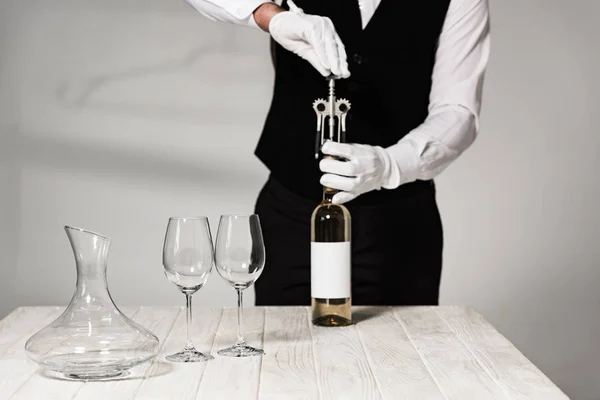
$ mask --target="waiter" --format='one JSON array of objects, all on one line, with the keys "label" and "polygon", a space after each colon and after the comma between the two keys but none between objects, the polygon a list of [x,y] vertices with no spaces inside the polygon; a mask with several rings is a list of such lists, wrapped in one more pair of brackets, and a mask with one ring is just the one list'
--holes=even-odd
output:
[{"label": "waiter", "polygon": [[[282,4],[260,0],[186,0],[209,19],[244,25],[270,33],[275,71],[273,98],[255,154],[270,169],[270,177],[258,195],[254,211],[260,216],[266,248],[266,265],[262,276],[255,284],[257,305],[310,305],[310,214],[322,198],[322,184],[340,191],[332,201],[345,204],[352,216],[352,300],[354,305],[437,305],[442,269],[443,232],[433,180],[470,146],[478,134],[482,87],[490,49],[488,0],[283,0]],[[347,144],[328,142],[322,148],[323,153],[347,158],[348,162],[327,160],[317,163],[314,157],[315,113],[312,107],[314,100],[327,97],[327,79],[330,74],[337,76],[336,97],[350,100],[351,108],[347,120]]]}]

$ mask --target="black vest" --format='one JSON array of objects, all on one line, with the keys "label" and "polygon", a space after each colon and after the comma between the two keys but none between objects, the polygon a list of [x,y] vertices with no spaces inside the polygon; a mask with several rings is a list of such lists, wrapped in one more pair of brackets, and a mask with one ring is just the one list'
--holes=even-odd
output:
[{"label": "black vest", "polygon": [[[331,19],[345,46],[351,78],[336,80],[336,97],[348,99],[351,105],[347,120],[347,142],[387,147],[396,143],[405,135],[424,122],[427,117],[432,74],[438,40],[446,15],[450,0],[382,0],[365,29],[363,31],[358,0],[294,0],[295,4],[309,14],[326,16]],[[274,90],[271,106],[255,154],[271,172],[272,177],[298,195],[318,201],[322,198],[322,188],[319,181],[322,174],[314,157],[316,118],[312,105],[317,98],[327,98],[328,82],[306,61],[272,41],[275,72]],[[395,200],[412,192],[431,186],[431,182],[419,181],[402,185],[398,189],[373,191],[360,196],[349,204],[374,204]],[[288,8],[285,0],[282,7]]]}]

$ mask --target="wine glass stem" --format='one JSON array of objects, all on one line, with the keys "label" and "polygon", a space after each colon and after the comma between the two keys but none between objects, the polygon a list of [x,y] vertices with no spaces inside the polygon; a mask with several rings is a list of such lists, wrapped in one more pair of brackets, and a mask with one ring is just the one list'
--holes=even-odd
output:
[{"label": "wine glass stem", "polygon": [[193,348],[193,345],[191,341],[190,334],[190,328],[192,321],[192,295],[188,293],[186,293],[186,331],[187,341],[186,348],[189,349]]},{"label": "wine glass stem", "polygon": [[243,293],[242,289],[238,288],[236,288],[238,296],[238,341],[237,339],[238,344],[244,343],[244,339],[242,333],[242,325],[243,317],[242,313],[243,307]]}]

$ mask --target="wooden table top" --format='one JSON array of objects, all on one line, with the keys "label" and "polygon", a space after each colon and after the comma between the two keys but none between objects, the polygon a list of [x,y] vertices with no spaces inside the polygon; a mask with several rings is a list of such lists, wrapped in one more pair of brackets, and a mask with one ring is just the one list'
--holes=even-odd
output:
[{"label": "wooden table top", "polygon": [[64,307],[20,307],[0,322],[0,399],[97,399],[108,400],[131,399],[233,399],[377,399],[445,400],[527,399],[552,400],[569,398],[486,320],[471,308],[441,307],[354,307],[355,325],[342,328],[315,327],[309,321],[310,309],[305,307],[249,307],[244,309],[244,333],[248,344],[265,349],[264,357],[230,358],[217,355],[216,351],[232,344],[237,338],[236,308],[193,308],[192,340],[200,351],[211,353],[216,359],[205,363],[180,364],[167,362],[163,357],[184,347],[186,334],[185,309],[178,307],[119,307],[125,314],[154,332],[161,339],[161,353],[155,361],[136,367],[130,376],[108,382],[79,382],[47,378],[37,370],[37,366],[24,354],[24,344],[29,337],[57,317]]}]

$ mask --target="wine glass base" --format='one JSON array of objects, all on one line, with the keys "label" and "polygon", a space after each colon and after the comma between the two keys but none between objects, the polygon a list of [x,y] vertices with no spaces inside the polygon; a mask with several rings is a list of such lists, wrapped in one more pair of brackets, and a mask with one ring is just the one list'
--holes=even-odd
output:
[{"label": "wine glass base", "polygon": [[205,362],[214,359],[212,355],[205,354],[192,348],[193,349],[185,349],[177,353],[172,354],[165,357],[166,360],[172,362],[180,362],[184,363],[197,362]]},{"label": "wine glass base", "polygon": [[264,355],[264,351],[262,349],[258,349],[250,346],[244,343],[238,343],[228,348],[222,349],[217,352],[220,356],[233,357],[244,357],[257,356]]}]

